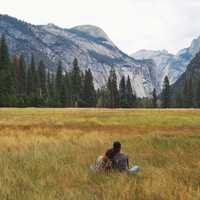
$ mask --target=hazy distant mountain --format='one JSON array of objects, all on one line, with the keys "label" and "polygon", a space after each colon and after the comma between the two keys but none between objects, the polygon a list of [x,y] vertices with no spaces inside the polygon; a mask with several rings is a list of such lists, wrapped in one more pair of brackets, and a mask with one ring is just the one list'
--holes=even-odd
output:
[{"label": "hazy distant mountain", "polygon": [[166,75],[168,75],[171,84],[175,82],[185,71],[187,66],[190,62],[200,50],[200,37],[198,38],[193,40],[190,46],[190,47],[181,50],[175,55],[169,53],[165,50],[161,51],[145,50],[141,50],[131,55],[133,58],[138,59],[151,59],[155,62],[156,66],[156,76],[160,86],[162,85],[163,80]]},{"label": "hazy distant mountain", "polygon": [[168,75],[168,71],[167,67],[171,60],[173,59],[174,55],[170,54],[165,50],[160,51],[148,50],[141,50],[131,55],[136,59],[151,59],[155,62],[156,66],[156,78],[160,84],[159,83],[160,87],[162,84],[163,78],[164,80],[165,75]]},{"label": "hazy distant mountain", "polygon": [[154,88],[159,88],[159,85],[157,81],[155,64],[150,60],[135,60],[134,58],[130,57],[118,49],[105,33],[103,30],[98,27],[89,25],[79,26],[69,29],[64,29],[52,24],[36,26],[27,23],[5,15],[0,15],[0,35],[5,33],[12,54],[19,54],[23,53],[29,61],[32,52],[38,60],[43,59],[48,65],[48,67],[55,71],[55,65],[61,60],[66,70],[70,69],[74,58],[77,57],[79,61],[82,70],[90,68],[94,76],[95,84],[97,88],[105,84],[109,74],[110,68],[114,67],[117,73],[118,81],[122,75],[130,76],[132,85],[138,97],[142,97],[149,96]]}]

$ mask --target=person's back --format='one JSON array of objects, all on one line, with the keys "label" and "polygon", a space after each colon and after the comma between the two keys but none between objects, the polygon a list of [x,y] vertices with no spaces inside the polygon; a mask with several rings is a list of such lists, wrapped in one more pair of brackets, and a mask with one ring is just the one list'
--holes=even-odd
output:
[{"label": "person's back", "polygon": [[121,146],[120,142],[114,142],[112,148],[107,150],[104,156],[100,156],[98,157],[94,166],[91,166],[91,169],[96,172],[104,171],[108,171],[112,169],[117,170],[121,171],[119,172],[125,171],[129,174],[133,174],[138,172],[141,169],[137,166],[131,166],[133,167],[129,169],[129,163],[128,156],[122,153],[121,152]]},{"label": "person's back", "polygon": [[119,153],[115,155],[113,161],[113,168],[118,170],[120,171],[124,171],[128,170],[129,165],[128,160],[128,156],[124,154],[120,153]]},{"label": "person's back", "polygon": [[119,141],[113,143],[113,148],[110,149],[106,151],[104,158],[104,160],[108,160],[112,162],[112,164],[111,168],[114,169],[122,171],[128,169],[128,156],[121,153],[120,154],[121,149],[121,145]]}]

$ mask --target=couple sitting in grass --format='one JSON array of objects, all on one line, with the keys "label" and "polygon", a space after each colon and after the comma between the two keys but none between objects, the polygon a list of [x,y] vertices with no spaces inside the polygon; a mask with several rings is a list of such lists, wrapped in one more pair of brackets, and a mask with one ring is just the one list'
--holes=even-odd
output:
[{"label": "couple sitting in grass", "polygon": [[97,172],[104,171],[116,170],[121,172],[125,171],[131,174],[137,173],[139,171],[139,167],[138,166],[134,166],[131,168],[129,168],[129,163],[128,156],[122,153],[121,152],[121,143],[117,141],[113,143],[113,147],[112,148],[107,150],[104,156],[99,156],[96,161],[95,165],[90,168],[94,169],[92,170]]}]

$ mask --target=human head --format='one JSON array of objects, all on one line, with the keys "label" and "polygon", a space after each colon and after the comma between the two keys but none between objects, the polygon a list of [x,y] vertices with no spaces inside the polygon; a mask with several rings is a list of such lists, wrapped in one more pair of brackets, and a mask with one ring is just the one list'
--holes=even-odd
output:
[{"label": "human head", "polygon": [[114,143],[113,141],[113,149],[118,152],[120,152],[121,148],[121,143],[119,141],[115,141]]}]

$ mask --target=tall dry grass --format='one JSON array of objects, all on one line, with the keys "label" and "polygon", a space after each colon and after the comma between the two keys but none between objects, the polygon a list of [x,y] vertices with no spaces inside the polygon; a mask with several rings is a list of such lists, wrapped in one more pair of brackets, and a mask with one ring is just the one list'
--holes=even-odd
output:
[{"label": "tall dry grass", "polygon": [[[94,109],[0,109],[0,199],[19,200],[30,200],[81,199],[103,199],[108,200],[112,199],[151,200],[200,200],[200,110],[124,110]],[[140,173],[134,176],[128,176],[124,173],[96,174],[92,173],[89,169],[89,165],[94,162],[96,156],[102,154],[111,145],[113,140],[120,140],[123,145],[123,149],[129,156],[131,163],[139,165],[142,169]]]}]

